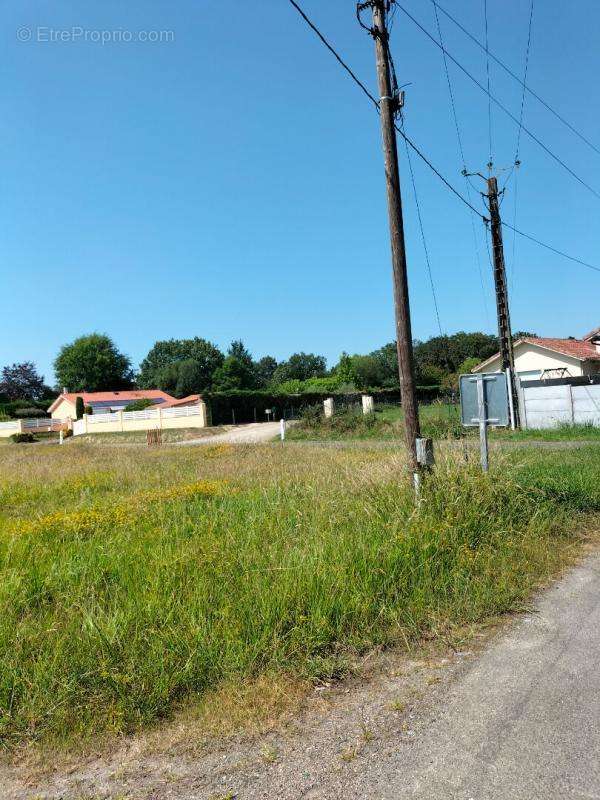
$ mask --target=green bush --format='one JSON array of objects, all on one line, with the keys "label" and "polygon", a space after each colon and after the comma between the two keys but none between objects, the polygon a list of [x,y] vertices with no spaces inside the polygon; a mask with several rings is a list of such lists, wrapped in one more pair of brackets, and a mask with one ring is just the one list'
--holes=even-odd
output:
[{"label": "green bush", "polygon": [[31,443],[36,441],[34,435],[30,433],[15,433],[10,438],[12,442],[17,444],[26,443]]}]

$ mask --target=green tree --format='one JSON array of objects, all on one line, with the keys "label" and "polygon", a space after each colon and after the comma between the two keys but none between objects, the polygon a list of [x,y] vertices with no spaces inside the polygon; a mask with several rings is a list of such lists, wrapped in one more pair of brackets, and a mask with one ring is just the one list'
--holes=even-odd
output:
[{"label": "green tree", "polygon": [[460,365],[466,358],[474,357],[481,361],[485,360],[496,353],[498,349],[497,337],[480,332],[467,333],[462,331],[452,335],[433,337],[425,342],[418,341],[414,343],[414,353],[417,372],[425,365],[436,366],[448,373],[455,373]]},{"label": "green tree", "polygon": [[76,418],[79,420],[83,418],[85,411],[85,407],[83,399],[81,396],[77,396],[75,404],[76,414]]},{"label": "green tree", "polygon": [[290,380],[299,380],[303,381],[313,377],[326,377],[326,361],[325,357],[313,354],[301,353],[294,353],[288,360],[279,364],[274,372],[272,381],[274,385],[280,384]]},{"label": "green tree", "polygon": [[397,347],[395,342],[390,342],[379,349],[368,354],[377,361],[379,366],[378,368],[379,384],[371,384],[375,386],[379,385],[383,388],[393,388],[398,387],[399,381]]},{"label": "green tree", "polygon": [[363,391],[372,388],[377,388],[385,386],[386,382],[386,374],[381,359],[372,354],[370,355],[356,355],[352,357],[352,366],[355,378],[354,381],[358,389]]},{"label": "green tree", "polygon": [[227,354],[228,356],[237,358],[240,362],[245,364],[250,369],[252,369],[254,363],[251,355],[245,346],[242,340],[233,340],[229,346]]},{"label": "green tree", "polygon": [[272,382],[274,373],[278,365],[276,359],[268,355],[263,357],[254,364],[254,369],[257,385],[260,388],[267,388]]},{"label": "green tree", "polygon": [[459,366],[457,372],[459,374],[467,374],[471,372],[480,362],[481,364],[481,359],[474,357],[467,357]]},{"label": "green tree", "polygon": [[340,383],[348,384],[352,384],[356,382],[356,375],[354,369],[352,357],[345,351],[341,355],[339,361],[334,370],[335,374],[339,379]]},{"label": "green tree", "polygon": [[539,334],[525,331],[518,331],[513,332],[512,336],[513,342],[521,338],[538,338],[538,335]]},{"label": "green tree", "polygon": [[0,394],[9,401],[20,400],[31,400],[36,401],[48,396],[50,390],[44,383],[44,377],[40,376],[32,362],[27,361],[20,363],[14,363],[3,368],[0,378]]},{"label": "green tree", "polygon": [[450,373],[438,366],[430,364],[426,364],[422,366],[417,375],[417,381],[419,385],[426,386],[440,386]]},{"label": "green tree", "polygon": [[205,390],[206,385],[204,369],[200,363],[194,359],[189,359],[177,363],[177,378],[174,391],[176,396],[181,398],[193,394],[198,394]]},{"label": "green tree", "polygon": [[247,389],[253,389],[257,388],[259,383],[257,374],[256,365],[250,353],[241,340],[233,340],[226,355],[230,358],[236,359],[243,368],[242,371],[236,366],[243,384],[240,388]]},{"label": "green tree", "polygon": [[235,356],[227,356],[222,365],[215,372],[213,376],[213,390],[226,392],[238,389],[243,389],[252,388],[254,377],[252,370],[248,366],[248,365]]},{"label": "green tree", "polygon": [[114,390],[129,388],[133,381],[133,373],[129,358],[119,352],[113,341],[106,335],[94,333],[77,338],[71,343],[63,346],[54,362],[54,367],[58,387],[66,387],[70,392]]},{"label": "green tree", "polygon": [[194,392],[201,392],[211,387],[213,372],[223,363],[224,357],[222,352],[212,343],[198,336],[191,339],[174,339],[157,341],[141,363],[138,379],[139,385],[143,388],[154,388],[158,387],[168,390],[160,384],[168,376],[173,377],[174,373],[165,370],[172,365],[182,361],[195,360],[200,367],[198,384]]}]

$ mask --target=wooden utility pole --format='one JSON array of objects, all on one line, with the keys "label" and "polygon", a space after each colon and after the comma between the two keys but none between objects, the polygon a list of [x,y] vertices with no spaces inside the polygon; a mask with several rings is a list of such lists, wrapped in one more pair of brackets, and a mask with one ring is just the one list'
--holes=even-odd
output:
[{"label": "wooden utility pole", "polygon": [[404,412],[405,433],[411,468],[416,475],[418,470],[417,441],[420,437],[419,420],[415,384],[405,245],[395,125],[395,115],[398,105],[398,97],[393,94],[391,84],[385,4],[385,0],[372,0],[373,36],[375,41],[377,74],[380,99],[380,114],[387,189],[387,196],[393,272],[393,284],[396,325],[396,334],[401,400]]},{"label": "wooden utility pole", "polygon": [[520,427],[518,395],[517,391],[511,328],[502,232],[502,225],[500,215],[498,197],[498,186],[496,177],[489,177],[487,181],[488,193],[488,200],[491,222],[491,232],[493,251],[495,288],[498,323],[498,330],[502,368],[507,375],[511,404],[511,410],[515,427]]}]

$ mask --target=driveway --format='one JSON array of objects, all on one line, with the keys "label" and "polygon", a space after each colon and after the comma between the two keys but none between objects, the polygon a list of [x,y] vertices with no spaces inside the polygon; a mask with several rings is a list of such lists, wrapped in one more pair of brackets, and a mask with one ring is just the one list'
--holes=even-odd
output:
[{"label": "driveway", "polygon": [[233,429],[225,433],[177,442],[174,446],[183,446],[210,445],[222,443],[241,444],[250,444],[270,441],[279,434],[280,428],[280,422],[267,422],[263,423],[254,423],[237,426]]}]

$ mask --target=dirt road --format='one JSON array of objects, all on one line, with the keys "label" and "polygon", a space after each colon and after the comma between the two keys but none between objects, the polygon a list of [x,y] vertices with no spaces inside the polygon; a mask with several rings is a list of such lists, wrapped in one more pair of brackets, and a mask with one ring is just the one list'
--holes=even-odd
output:
[{"label": "dirt road", "polygon": [[280,422],[268,422],[264,423],[253,423],[245,425],[240,425],[225,433],[195,439],[191,439],[176,443],[176,446],[189,446],[215,444],[221,443],[242,444],[262,443],[270,441],[279,434],[280,428]]}]

